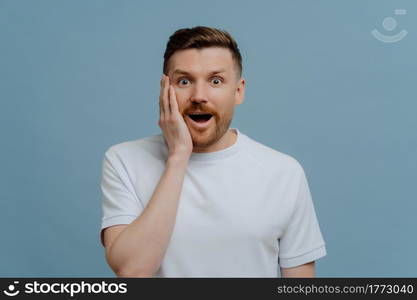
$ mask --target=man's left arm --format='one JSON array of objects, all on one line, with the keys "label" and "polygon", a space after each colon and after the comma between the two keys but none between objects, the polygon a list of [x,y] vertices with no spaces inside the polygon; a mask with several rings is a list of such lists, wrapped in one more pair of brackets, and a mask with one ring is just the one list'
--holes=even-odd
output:
[{"label": "man's left arm", "polygon": [[280,268],[282,278],[292,278],[290,277],[297,278],[310,278],[315,277],[315,261],[312,261],[312,262],[301,265],[295,267],[287,268]]}]

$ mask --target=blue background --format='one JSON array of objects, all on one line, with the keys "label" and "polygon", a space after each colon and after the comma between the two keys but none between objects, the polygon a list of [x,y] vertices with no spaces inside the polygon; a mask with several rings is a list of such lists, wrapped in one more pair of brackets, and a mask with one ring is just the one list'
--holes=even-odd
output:
[{"label": "blue background", "polygon": [[[416,276],[417,264],[416,213],[417,129],[417,58],[417,2],[411,1],[150,1],[148,5],[138,1],[0,1],[0,23],[1,177],[0,200],[1,219],[0,276],[105,277],[114,275],[107,265],[99,238],[101,219],[100,179],[102,154],[113,144],[160,133],[158,98],[163,54],[168,38],[176,29],[203,25],[228,30],[239,44],[243,57],[244,75],[247,85],[245,102],[237,107],[232,125],[261,143],[295,157],[305,169],[328,252],[327,256],[317,261],[317,277]],[[398,43],[382,43],[370,35],[373,29],[392,35],[405,28],[410,33]],[[391,32],[384,31],[382,21],[387,17],[395,17],[399,26]],[[407,15],[394,15],[394,9],[407,9]]]}]

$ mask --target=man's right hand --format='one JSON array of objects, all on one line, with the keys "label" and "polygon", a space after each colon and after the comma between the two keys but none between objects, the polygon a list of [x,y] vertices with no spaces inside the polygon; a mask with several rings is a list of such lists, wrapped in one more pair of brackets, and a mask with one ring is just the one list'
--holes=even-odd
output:
[{"label": "man's right hand", "polygon": [[162,130],[164,138],[168,148],[168,158],[175,157],[188,160],[192,152],[193,148],[192,140],[190,132],[182,116],[179,111],[178,104],[176,98],[174,87],[170,85],[169,77],[162,74],[161,87],[159,100],[160,114],[160,118],[158,124]]},{"label": "man's right hand", "polygon": [[143,210],[134,221],[127,225],[111,226],[104,231],[104,243],[106,247],[106,258],[109,265],[118,277],[153,277],[160,268],[171,238],[176,219],[177,211],[188,163],[193,147],[191,136],[188,127],[179,111],[174,89],[169,83],[169,77],[163,77],[161,81],[160,106],[160,116],[159,125],[163,132],[164,139],[169,149],[169,154],[165,169],[154,189],[152,196]]}]

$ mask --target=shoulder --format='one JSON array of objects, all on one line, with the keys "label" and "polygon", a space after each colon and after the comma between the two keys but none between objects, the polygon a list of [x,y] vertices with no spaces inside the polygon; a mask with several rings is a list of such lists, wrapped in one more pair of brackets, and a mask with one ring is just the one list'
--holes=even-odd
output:
[{"label": "shoulder", "polygon": [[265,168],[272,168],[276,170],[283,171],[287,173],[294,173],[299,175],[303,173],[304,171],[301,165],[297,159],[291,155],[287,153],[282,152],[278,150],[268,146],[252,138],[245,136],[245,150],[251,159],[261,166]]},{"label": "shoulder", "polygon": [[150,155],[156,155],[160,154],[164,151],[165,145],[163,138],[161,134],[155,135],[132,140],[126,141],[112,145],[106,150],[104,156],[111,161],[118,160],[128,160],[134,158],[145,158]]}]

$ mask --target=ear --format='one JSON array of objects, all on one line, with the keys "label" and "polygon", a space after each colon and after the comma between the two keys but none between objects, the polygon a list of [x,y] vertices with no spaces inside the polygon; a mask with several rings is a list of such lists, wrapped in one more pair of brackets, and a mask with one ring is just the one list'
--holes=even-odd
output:
[{"label": "ear", "polygon": [[235,105],[239,105],[244,102],[245,88],[245,79],[241,78],[240,78],[238,82],[237,87],[235,93]]}]

